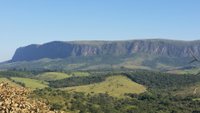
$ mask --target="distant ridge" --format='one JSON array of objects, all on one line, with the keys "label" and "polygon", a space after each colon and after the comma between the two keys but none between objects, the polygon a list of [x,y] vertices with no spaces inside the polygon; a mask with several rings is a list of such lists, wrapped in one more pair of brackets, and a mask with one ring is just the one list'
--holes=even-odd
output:
[{"label": "distant ridge", "polygon": [[143,40],[136,40],[114,41],[70,41],[66,42],[62,41],[54,41],[39,45],[37,44],[32,44],[25,47],[21,47],[17,49],[11,61],[11,62],[24,61],[30,61],[37,60],[45,58],[55,59],[60,58],[76,57],[83,56],[110,56],[108,55],[117,56],[122,56],[131,55],[135,53],[146,53],[152,55],[158,55],[170,57],[189,57],[190,55],[189,50],[192,50],[194,54],[200,56],[200,42],[199,40],[193,41],[181,41],[177,40],[155,39],[145,39]]}]

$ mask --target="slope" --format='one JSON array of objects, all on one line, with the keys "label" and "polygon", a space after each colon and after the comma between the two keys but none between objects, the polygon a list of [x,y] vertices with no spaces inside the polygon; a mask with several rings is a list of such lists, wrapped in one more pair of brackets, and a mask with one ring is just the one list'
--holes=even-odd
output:
[{"label": "slope", "polygon": [[40,74],[35,77],[36,78],[40,80],[46,81],[50,81],[59,80],[71,77],[78,76],[89,76],[89,73],[85,72],[78,72],[68,73],[54,72],[47,72]]},{"label": "slope", "polygon": [[66,90],[74,92],[78,92],[93,93],[107,93],[112,96],[118,97],[122,97],[127,93],[134,93],[138,94],[146,91],[146,88],[144,86],[134,82],[127,78],[127,77],[119,75],[120,76],[112,76],[107,78],[106,81],[99,83],[91,84],[89,85],[79,86],[64,88],[64,90]]},{"label": "slope", "polygon": [[29,78],[15,77],[11,77],[11,79],[17,82],[19,82],[25,85],[26,88],[35,89],[40,88],[38,89],[48,87],[48,83],[38,80]]},{"label": "slope", "polygon": [[21,86],[17,84],[6,78],[0,77],[0,83],[4,82],[2,83],[8,83],[10,86],[21,87]]}]

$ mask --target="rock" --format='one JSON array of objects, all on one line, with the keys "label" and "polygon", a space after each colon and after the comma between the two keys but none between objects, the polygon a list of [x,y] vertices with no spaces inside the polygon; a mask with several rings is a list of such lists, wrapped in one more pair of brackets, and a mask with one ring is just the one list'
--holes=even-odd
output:
[{"label": "rock", "polygon": [[48,105],[40,101],[35,100],[28,98],[28,93],[29,95],[30,91],[24,88],[20,88],[12,86],[10,86],[6,83],[0,83],[0,113],[58,113],[60,112],[52,111],[51,111]]}]

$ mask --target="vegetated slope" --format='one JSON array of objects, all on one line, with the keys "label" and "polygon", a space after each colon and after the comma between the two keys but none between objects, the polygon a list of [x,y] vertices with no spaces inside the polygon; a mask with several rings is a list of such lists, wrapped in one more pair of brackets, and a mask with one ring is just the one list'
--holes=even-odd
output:
[{"label": "vegetated slope", "polygon": [[77,72],[72,72],[70,73],[72,76],[83,77],[89,76],[91,74],[88,72],[76,71]]},{"label": "vegetated slope", "polygon": [[25,85],[26,88],[34,89],[39,88],[39,89],[43,88],[48,87],[48,83],[47,83],[43,81],[38,80],[29,78],[15,77],[11,77],[11,79],[17,82],[19,82]]},{"label": "vegetated slope", "polygon": [[196,67],[192,67],[188,69],[173,69],[166,72],[170,73],[181,74],[199,74],[200,72],[200,68]]},{"label": "vegetated slope", "polygon": [[68,74],[57,72],[47,72],[40,74],[36,76],[37,79],[46,81],[59,80],[70,77],[70,75]]},{"label": "vegetated slope", "polygon": [[7,71],[0,71],[0,77],[26,77],[34,75],[30,72],[24,71],[13,71],[9,70]]},{"label": "vegetated slope", "polygon": [[0,83],[3,83],[1,82],[7,83],[11,86],[17,87],[21,87],[21,86],[10,80],[8,78],[0,77]]},{"label": "vegetated slope", "polygon": [[146,90],[145,86],[139,84],[132,81],[126,77],[124,76],[113,76],[106,78],[106,80],[102,82],[98,83],[96,83],[88,85],[79,86],[64,88],[65,89],[69,91],[83,92],[88,93],[106,93],[112,96],[121,97],[125,95],[123,94],[130,93],[134,93],[138,94],[146,91]]},{"label": "vegetated slope", "polygon": [[124,73],[127,77],[136,82],[143,85],[147,86],[148,88],[157,89],[171,89],[175,88],[175,89],[191,85],[195,85],[193,84],[200,82],[200,75],[182,74],[184,75],[177,74],[173,74],[158,72],[148,71],[142,70],[144,71],[138,70],[140,71],[136,70],[135,72],[130,72]]},{"label": "vegetated slope", "polygon": [[199,98],[200,94],[200,82],[196,83],[192,85],[186,86],[175,91],[174,92],[175,95],[184,96],[191,96],[195,97],[198,96]]},{"label": "vegetated slope", "polygon": [[68,73],[54,72],[47,72],[40,74],[35,77],[36,78],[40,80],[49,81],[59,80],[71,77],[82,76],[88,76],[89,74],[90,73],[82,72],[76,72],[70,73],[66,74]]},{"label": "vegetated slope", "polygon": [[[111,73],[104,75],[103,73],[100,77],[106,78],[109,77],[113,78],[108,82],[107,80],[106,84],[104,79],[98,78],[99,76],[92,76],[94,79],[86,77],[80,77],[78,81],[87,80],[94,80],[98,79],[102,80],[97,82],[99,83],[84,82],[85,85],[80,86],[75,86],[80,84],[80,82],[74,83],[75,87],[71,87],[75,90],[69,89],[71,90],[66,90],[67,88],[61,90],[48,88],[37,90],[34,91],[34,96],[47,99],[51,105],[58,109],[61,109],[66,111],[75,112],[102,113],[100,112],[107,113],[193,113],[200,111],[200,106],[199,95],[194,96],[182,95],[174,95],[174,92],[187,87],[191,87],[200,82],[200,75],[186,75],[172,74],[157,72],[148,71],[140,70],[134,70],[136,71],[125,72],[121,72]],[[117,85],[124,88],[119,91],[123,92],[126,88],[125,88],[119,84],[124,83],[131,85],[127,82],[123,82],[119,81],[125,79],[120,77],[125,77],[126,80],[129,79],[138,83],[143,85],[149,89],[143,93],[137,94],[130,92],[123,98],[117,98],[122,96],[121,95],[113,96],[108,95],[110,90],[111,93],[113,87],[117,87],[116,83],[121,82]],[[59,86],[62,81],[58,80],[56,83]],[[100,92],[100,94],[95,92],[104,90],[104,93]],[[83,92],[73,92],[77,89]],[[63,80],[67,83],[70,79]],[[70,84],[65,84],[70,88]],[[93,87],[93,93],[90,93]],[[115,92],[116,95],[121,92]],[[195,91],[193,87],[191,91]],[[125,75],[123,76],[116,76],[118,75]],[[118,79],[112,79],[116,77]],[[133,89],[128,91],[134,91]],[[91,84],[87,86],[86,84]],[[187,90],[190,91],[190,89]]]},{"label": "vegetated slope", "polygon": [[[5,63],[0,65],[0,69],[22,70],[31,71],[42,71],[46,70],[55,71],[63,71],[92,70],[111,70],[132,69],[138,69],[159,70],[163,71],[168,70],[172,70],[178,67],[183,67],[182,69],[189,67],[192,67],[187,63],[193,59],[189,57],[167,57],[155,55],[151,55],[146,53],[134,53],[134,54],[126,56],[111,56],[113,55],[107,56],[94,56],[86,57],[88,56],[76,57],[71,57],[64,59],[42,59],[34,61],[27,61],[19,62]],[[199,66],[195,64],[195,66],[200,67],[200,66]]]}]

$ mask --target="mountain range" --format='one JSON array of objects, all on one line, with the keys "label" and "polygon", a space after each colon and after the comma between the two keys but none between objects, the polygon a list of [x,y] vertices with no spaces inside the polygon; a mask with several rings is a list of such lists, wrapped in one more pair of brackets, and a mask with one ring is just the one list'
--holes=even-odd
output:
[{"label": "mountain range", "polygon": [[200,56],[200,40],[192,41],[165,40],[161,39],[148,39],[146,40],[137,40],[115,41],[70,41],[66,42],[60,41],[55,41],[47,43],[40,45],[36,44],[32,44],[25,47],[21,47],[17,49],[13,57],[9,62],[1,64],[0,68],[18,68],[20,67],[33,69],[37,68],[48,69],[63,69],[67,70],[74,69],[93,69],[124,68],[133,69],[137,68],[146,69],[156,69],[161,70],[177,68],[187,68],[194,67],[187,63],[192,60],[191,54],[194,54],[196,56]]},{"label": "mountain range", "polygon": [[190,49],[196,55],[200,55],[200,41],[192,41],[188,42],[184,41],[162,40],[133,40],[131,41],[85,41],[67,42],[55,41],[40,45],[33,44],[25,47],[21,47],[17,49],[11,61],[13,62],[20,61],[27,61],[38,60],[44,58],[49,58],[53,59],[60,58],[64,58],[82,56],[106,56],[104,55],[124,56],[131,55],[135,53],[146,53],[154,55],[159,55],[173,57],[186,57],[190,56]]}]

